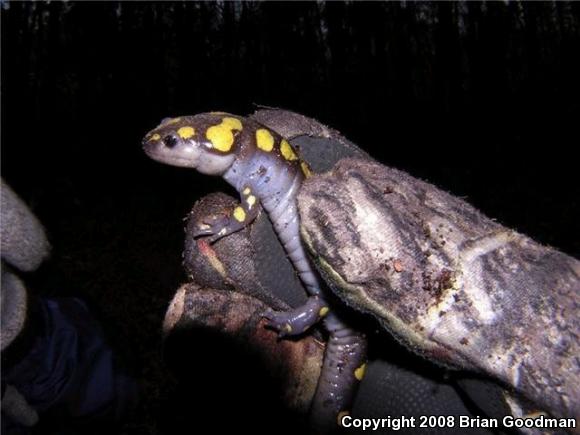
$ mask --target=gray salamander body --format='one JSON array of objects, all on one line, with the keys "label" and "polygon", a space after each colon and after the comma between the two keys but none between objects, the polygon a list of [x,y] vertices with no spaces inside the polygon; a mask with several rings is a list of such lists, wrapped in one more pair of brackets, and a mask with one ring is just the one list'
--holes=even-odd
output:
[{"label": "gray salamander body", "polygon": [[271,312],[264,313],[271,327],[278,331],[280,336],[301,334],[317,321],[324,319],[324,324],[330,335],[321,376],[313,402],[311,417],[317,429],[331,430],[350,404],[358,382],[363,377],[366,344],[363,336],[352,331],[329,309],[318,278],[306,254],[300,235],[296,197],[303,180],[311,174],[307,163],[301,160],[288,141],[272,130],[250,119],[221,112],[213,112],[167,119],[146,135],[143,141],[144,150],[152,159],[171,165],[191,168],[205,174],[221,176],[240,193],[242,203],[228,216],[212,216],[199,225],[194,236],[206,236],[212,242],[243,228],[254,220],[261,204],[267,213],[278,236],[310,297],[304,305],[285,312]]}]

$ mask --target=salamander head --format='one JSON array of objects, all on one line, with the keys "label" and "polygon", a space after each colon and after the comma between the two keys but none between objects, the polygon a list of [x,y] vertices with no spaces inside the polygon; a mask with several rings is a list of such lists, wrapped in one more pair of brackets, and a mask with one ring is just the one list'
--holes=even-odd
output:
[{"label": "salamander head", "polygon": [[213,112],[190,116],[164,119],[160,125],[148,133],[143,140],[143,147],[147,155],[153,159],[169,165],[193,168],[202,173],[213,175],[222,175],[231,165],[236,157],[236,152],[239,147],[238,140],[243,129],[242,118],[221,112]]}]

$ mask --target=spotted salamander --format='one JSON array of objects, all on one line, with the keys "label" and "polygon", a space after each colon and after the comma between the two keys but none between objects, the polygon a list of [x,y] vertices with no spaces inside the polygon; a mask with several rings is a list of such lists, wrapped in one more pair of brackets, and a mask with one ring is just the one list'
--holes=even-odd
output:
[{"label": "spotted salamander", "polygon": [[280,336],[300,334],[322,318],[329,335],[324,363],[311,411],[313,422],[317,427],[330,429],[346,411],[352,400],[357,383],[363,377],[366,346],[363,336],[353,331],[329,308],[318,278],[306,254],[300,236],[296,197],[304,179],[310,175],[310,169],[287,140],[271,129],[251,119],[221,112],[213,112],[167,119],[145,136],[143,143],[146,154],[153,159],[171,165],[192,168],[204,174],[221,176],[240,193],[241,203],[227,216],[221,215],[211,216],[199,224],[194,236],[206,236],[213,242],[245,227],[257,216],[260,203],[267,213],[281,242],[309,295],[305,305],[283,312],[270,312],[263,313],[270,327],[276,330]]}]

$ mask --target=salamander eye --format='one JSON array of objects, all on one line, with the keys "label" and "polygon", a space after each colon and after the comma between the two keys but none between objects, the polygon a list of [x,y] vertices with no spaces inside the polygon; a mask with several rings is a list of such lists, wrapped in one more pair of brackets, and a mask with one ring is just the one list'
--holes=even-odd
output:
[{"label": "salamander eye", "polygon": [[178,141],[177,137],[176,137],[173,135],[167,135],[163,138],[163,142],[166,147],[171,148],[175,147],[177,145]]}]

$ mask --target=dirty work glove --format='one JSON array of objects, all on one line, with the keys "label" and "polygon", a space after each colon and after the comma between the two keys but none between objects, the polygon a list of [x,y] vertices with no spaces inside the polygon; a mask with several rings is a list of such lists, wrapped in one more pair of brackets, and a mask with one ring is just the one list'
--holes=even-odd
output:
[{"label": "dirty work glove", "polygon": [[[345,159],[338,163],[331,172],[305,181],[298,200],[302,224],[302,237],[315,258],[326,281],[343,301],[358,311],[369,313],[387,330],[407,346],[435,363],[480,373],[508,387],[504,396],[512,414],[519,416],[537,416],[542,412],[561,418],[578,418],[580,411],[580,369],[577,365],[580,297],[579,262],[563,253],[543,246],[485,217],[465,202],[407,174],[367,160]],[[471,382],[461,382],[465,386],[476,386]]]},{"label": "dirty work glove", "polygon": [[[528,259],[546,262],[549,272],[577,291],[577,262],[555,251],[548,250],[488,220],[463,202],[403,173],[376,164],[344,138],[306,118],[288,112],[267,110],[258,113],[258,120],[289,138],[316,174],[331,169],[339,158],[347,157],[328,174],[307,180],[299,200],[305,239],[333,292],[350,307],[352,324],[365,329],[370,338],[370,362],[354,402],[352,418],[391,418],[393,426],[381,429],[385,433],[395,428],[401,417],[415,417],[414,426],[399,431],[403,433],[426,433],[420,426],[420,416],[456,416],[455,423],[430,428],[429,433],[466,433],[458,424],[458,417],[488,416],[500,419],[505,415],[547,410],[557,416],[578,415],[550,392],[546,398],[506,376],[501,356],[530,358],[509,336],[522,331],[520,320],[534,328],[549,327],[549,318],[561,302],[564,326],[559,333],[564,340],[574,332],[578,304],[573,305],[574,292],[544,293],[552,311],[524,317],[492,303],[498,294],[487,294],[481,283],[490,283],[491,290],[500,288],[510,305],[532,309],[535,304],[523,287],[539,288],[547,279],[548,269],[520,277],[510,286],[507,261],[529,271]],[[292,344],[298,347],[288,351],[288,340],[275,341],[275,335],[264,329],[259,312],[266,307],[281,309],[300,304],[306,296],[263,212],[252,226],[210,245],[201,239],[187,238],[183,263],[195,283],[181,287],[166,317],[166,332],[184,327],[202,326],[236,338],[258,353],[283,356],[276,370],[285,394],[292,383],[294,390],[284,397],[287,407],[300,413],[308,408],[322,354],[323,334],[307,335]],[[213,194],[197,204],[190,217],[190,224],[233,205],[233,199]],[[548,348],[525,375],[555,369],[557,354],[567,374],[578,377],[562,353]],[[493,342],[486,342],[471,325],[484,326],[492,319]],[[578,404],[575,384],[564,382]],[[470,372],[443,370],[441,366],[465,368]],[[475,428],[469,433],[491,433],[485,428]],[[401,346],[390,337],[394,336],[405,345]],[[483,356],[492,361],[486,367]],[[478,284],[466,288],[465,282]]]}]

